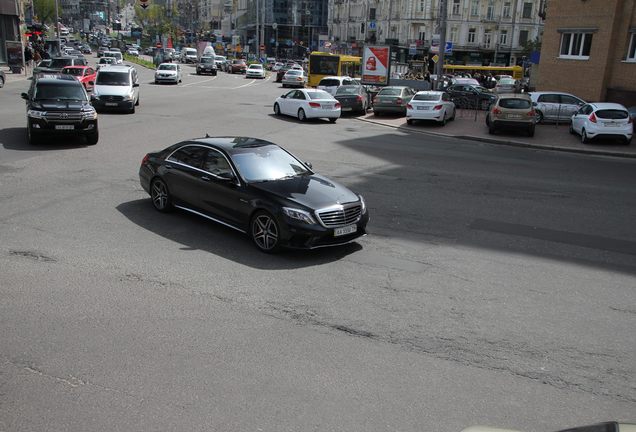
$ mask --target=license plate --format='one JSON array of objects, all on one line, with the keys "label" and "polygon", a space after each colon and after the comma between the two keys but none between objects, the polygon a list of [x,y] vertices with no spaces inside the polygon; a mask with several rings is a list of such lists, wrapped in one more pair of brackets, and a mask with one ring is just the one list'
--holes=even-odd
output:
[{"label": "license plate", "polygon": [[55,125],[55,129],[58,130],[72,130],[74,129],[74,125]]},{"label": "license plate", "polygon": [[322,107],[324,109],[333,109],[334,105],[330,104],[323,104]]},{"label": "license plate", "polygon": [[616,127],[620,126],[620,124],[616,122],[607,122],[603,124],[607,127]]},{"label": "license plate", "polygon": [[431,108],[427,106],[418,106],[417,109],[420,110],[428,110]]},{"label": "license plate", "polygon": [[509,114],[507,117],[507,118],[512,119],[521,119],[522,117],[521,115],[513,114]]},{"label": "license plate", "polygon": [[114,102],[107,102],[106,101],[105,106],[114,106],[112,107],[118,106],[118,104]]},{"label": "license plate", "polygon": [[357,230],[357,225],[350,225],[348,226],[342,227],[334,229],[334,237],[343,236],[348,234],[355,233]]},{"label": "license plate", "polygon": [[341,108],[341,111],[350,111],[353,109],[350,107],[345,107]]}]

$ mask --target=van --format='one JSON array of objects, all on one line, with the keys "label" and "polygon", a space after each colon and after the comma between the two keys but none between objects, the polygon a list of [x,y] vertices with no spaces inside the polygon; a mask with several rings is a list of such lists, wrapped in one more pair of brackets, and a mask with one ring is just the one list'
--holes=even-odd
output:
[{"label": "van", "polygon": [[139,81],[136,69],[130,66],[124,65],[118,65],[114,66],[105,66],[100,68],[95,79],[95,83],[91,97],[91,104],[98,110],[105,109],[122,110],[131,113],[135,113],[135,106],[139,105]]}]

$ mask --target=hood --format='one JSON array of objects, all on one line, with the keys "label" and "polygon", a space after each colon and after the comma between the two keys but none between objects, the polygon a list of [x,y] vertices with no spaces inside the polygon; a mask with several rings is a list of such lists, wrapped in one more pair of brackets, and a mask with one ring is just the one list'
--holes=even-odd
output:
[{"label": "hood", "polygon": [[177,71],[173,70],[156,70],[155,74],[160,74],[173,75],[177,75]]},{"label": "hood", "polygon": [[65,100],[61,101],[51,100],[45,100],[43,101],[34,101],[32,106],[36,109],[40,109],[44,111],[56,111],[60,110],[67,111],[80,111],[84,107],[90,106],[87,101],[79,101]]},{"label": "hood", "polygon": [[127,96],[131,94],[132,90],[132,86],[123,86],[101,85],[95,85],[93,91],[93,95],[98,96],[102,96],[106,95],[111,96]]},{"label": "hood", "polygon": [[347,188],[327,178],[317,174],[311,174],[297,177],[285,180],[256,183],[252,183],[251,186],[257,189],[271,193],[283,199],[291,201],[314,210],[334,205],[358,201],[358,196]]}]

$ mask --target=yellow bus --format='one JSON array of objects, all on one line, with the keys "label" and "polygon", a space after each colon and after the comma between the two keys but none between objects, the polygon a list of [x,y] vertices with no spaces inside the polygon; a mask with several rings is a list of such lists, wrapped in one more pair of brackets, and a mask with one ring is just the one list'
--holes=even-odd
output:
[{"label": "yellow bus", "polygon": [[337,54],[333,54],[322,52],[312,52],[309,57],[308,78],[308,86],[312,87],[316,87],[322,78],[329,76],[341,76],[346,75],[352,77],[360,76],[361,57],[355,56]]},{"label": "yellow bus", "polygon": [[470,73],[471,75],[475,73],[497,75],[509,75],[518,80],[523,79],[523,68],[520,66],[481,66],[459,65],[444,65],[443,71],[447,74]]}]

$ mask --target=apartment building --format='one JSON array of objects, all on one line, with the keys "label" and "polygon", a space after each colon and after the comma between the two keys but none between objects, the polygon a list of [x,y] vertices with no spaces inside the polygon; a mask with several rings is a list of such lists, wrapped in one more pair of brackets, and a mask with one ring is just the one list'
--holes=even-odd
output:
[{"label": "apartment building", "polygon": [[539,70],[538,88],[566,91],[590,101],[615,101],[630,107],[636,105],[636,0],[560,0],[550,2],[547,14]]},{"label": "apartment building", "polygon": [[[448,0],[447,31],[446,39],[453,42],[453,53],[447,57],[447,62],[461,64],[517,64],[526,43],[541,37],[543,25],[541,15],[544,0]],[[406,49],[415,45],[418,55],[427,55],[434,35],[439,33],[440,17],[440,0],[329,0],[329,35],[334,49],[344,52],[355,52],[356,48],[365,43],[379,43],[392,45]]]}]

